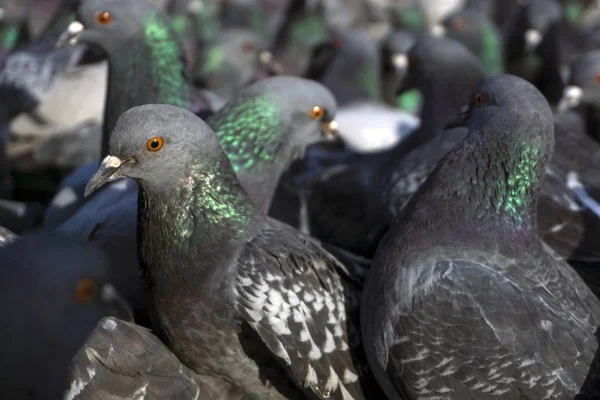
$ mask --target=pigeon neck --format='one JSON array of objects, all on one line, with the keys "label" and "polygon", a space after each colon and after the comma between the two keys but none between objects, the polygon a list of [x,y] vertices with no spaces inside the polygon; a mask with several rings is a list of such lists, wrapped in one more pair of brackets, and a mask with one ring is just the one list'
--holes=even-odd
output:
[{"label": "pigeon neck", "polygon": [[111,132],[121,114],[131,108],[136,106],[155,103],[168,104],[187,108],[191,106],[192,90],[185,77],[184,72],[183,51],[173,32],[159,16],[153,15],[148,18],[144,26],[142,36],[136,38],[128,45],[121,46],[118,51],[109,54],[109,72],[107,96],[105,108],[102,155],[108,154],[108,144]]},{"label": "pigeon neck", "polygon": [[482,31],[482,45],[479,57],[488,75],[492,76],[503,73],[503,66],[502,47],[499,33],[491,23],[488,22],[484,24]]},{"label": "pigeon neck", "polygon": [[8,51],[14,48],[19,38],[20,27],[13,25],[5,25],[0,27],[0,40],[3,51]]},{"label": "pigeon neck", "polygon": [[142,207],[145,211],[140,214],[142,231],[152,236],[158,235],[169,240],[178,247],[188,245],[190,241],[197,243],[212,243],[216,245],[241,240],[251,234],[259,216],[253,204],[230,168],[225,168],[224,163],[215,162],[212,168],[192,166],[184,177],[173,180],[166,185],[171,185],[169,189],[162,188],[156,191],[149,187],[144,188]]},{"label": "pigeon neck", "polygon": [[223,149],[227,155],[237,176],[260,209],[266,212],[280,176],[293,160],[293,156],[282,135],[285,128],[284,124],[280,117],[280,110],[267,96],[263,96],[230,103],[211,117],[207,121],[216,134]]},{"label": "pigeon neck", "polygon": [[[463,234],[480,236],[501,234],[506,237],[515,237],[522,236],[531,237],[535,236],[537,199],[548,156],[541,138],[536,138],[511,146],[506,144],[513,142],[504,135],[497,132],[492,133],[470,132],[469,136],[453,151],[443,158],[423,186],[410,202],[407,213],[412,222],[427,228],[463,230]],[[489,137],[494,134],[498,137],[490,143],[475,137],[483,135]],[[426,203],[427,207],[419,208]]]}]

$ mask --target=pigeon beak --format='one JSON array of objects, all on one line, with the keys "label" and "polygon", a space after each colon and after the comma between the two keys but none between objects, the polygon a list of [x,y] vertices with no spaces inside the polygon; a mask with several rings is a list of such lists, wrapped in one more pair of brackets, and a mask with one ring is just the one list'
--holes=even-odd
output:
[{"label": "pigeon beak", "polygon": [[431,29],[431,35],[439,37],[444,36],[445,36],[446,32],[446,30],[444,26],[440,24],[435,24]]},{"label": "pigeon beak", "polygon": [[108,155],[103,160],[98,170],[97,171],[88,182],[84,194],[87,197],[104,185],[120,177],[117,173],[122,166],[130,162],[134,162],[134,158],[129,158],[122,160],[117,157]]},{"label": "pigeon beak", "polygon": [[567,86],[564,90],[560,101],[558,107],[558,111],[562,113],[568,110],[576,107],[580,104],[583,93],[583,89],[577,86]]},{"label": "pigeon beak", "polygon": [[472,113],[472,109],[471,105],[466,105],[461,108],[460,112],[456,116],[456,117],[447,122],[445,126],[444,125],[444,130],[460,127],[466,127],[467,124],[470,118]]},{"label": "pigeon beak", "polygon": [[7,12],[6,11],[4,8],[0,8],[0,21],[2,21],[6,15]]},{"label": "pigeon beak", "polygon": [[62,47],[67,44],[76,44],[79,36],[85,29],[84,25],[78,21],[74,21],[69,24],[68,28],[60,35],[55,45],[58,48]]},{"label": "pigeon beak", "polygon": [[408,57],[406,54],[402,53],[397,53],[392,56],[392,64],[397,74],[397,76],[402,77],[405,75],[408,69]]},{"label": "pigeon beak", "polygon": [[272,52],[267,50],[265,50],[260,53],[259,58],[260,64],[267,68],[269,72],[273,75],[280,75],[283,71],[282,67],[276,60],[275,62],[274,56]]},{"label": "pigeon beak", "polygon": [[525,52],[530,53],[534,52],[543,39],[542,34],[538,30],[534,29],[528,29],[525,33]]},{"label": "pigeon beak", "polygon": [[322,131],[325,137],[328,141],[334,141],[340,138],[337,121],[336,123],[335,119],[330,121],[322,123]]},{"label": "pigeon beak", "polygon": [[134,317],[130,307],[128,303],[121,297],[117,291],[113,286],[109,284],[102,285],[101,294],[101,299],[104,304],[109,308],[110,315],[129,322],[134,322]]}]

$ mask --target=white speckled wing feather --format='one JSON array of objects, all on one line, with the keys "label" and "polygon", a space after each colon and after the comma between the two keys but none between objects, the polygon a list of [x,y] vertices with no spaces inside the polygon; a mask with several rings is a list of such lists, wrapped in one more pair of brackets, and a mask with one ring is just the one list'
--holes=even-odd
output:
[{"label": "white speckled wing feather", "polygon": [[276,229],[263,229],[248,243],[238,258],[239,265],[236,286],[239,310],[269,348],[289,370],[298,386],[308,388],[320,398],[343,399],[347,400],[363,398],[358,375],[351,356],[348,327],[345,299],[344,289],[335,271],[336,260],[312,242],[301,239],[295,232]]}]

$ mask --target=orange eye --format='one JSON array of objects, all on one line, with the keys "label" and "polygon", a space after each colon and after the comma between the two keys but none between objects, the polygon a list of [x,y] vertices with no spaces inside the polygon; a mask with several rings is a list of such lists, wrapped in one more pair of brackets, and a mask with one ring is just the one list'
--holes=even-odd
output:
[{"label": "orange eye", "polygon": [[151,151],[156,151],[160,150],[163,146],[164,145],[164,141],[162,137],[155,137],[147,141],[147,149]]},{"label": "orange eye", "polygon": [[480,91],[476,93],[475,98],[475,105],[478,106],[484,106],[485,104],[485,95],[483,94],[484,93]]},{"label": "orange eye", "polygon": [[597,73],[595,77],[595,79],[596,83],[600,84],[600,73]]},{"label": "orange eye", "polygon": [[324,117],[324,111],[322,107],[318,106],[314,106],[311,111],[311,118],[315,120],[318,120]]},{"label": "orange eye", "polygon": [[101,12],[100,12],[96,15],[96,19],[99,23],[104,25],[110,23],[111,19],[109,12],[105,11]]},{"label": "orange eye", "polygon": [[75,297],[77,302],[84,304],[90,302],[97,293],[97,284],[93,279],[89,278],[83,278],[79,280],[76,286],[76,290]]},{"label": "orange eye", "polygon": [[336,49],[338,49],[342,47],[343,43],[342,39],[338,38],[337,38],[332,41],[332,46]]},{"label": "orange eye", "polygon": [[453,28],[458,31],[461,31],[465,28],[466,24],[465,20],[462,18],[455,18],[451,23]]}]

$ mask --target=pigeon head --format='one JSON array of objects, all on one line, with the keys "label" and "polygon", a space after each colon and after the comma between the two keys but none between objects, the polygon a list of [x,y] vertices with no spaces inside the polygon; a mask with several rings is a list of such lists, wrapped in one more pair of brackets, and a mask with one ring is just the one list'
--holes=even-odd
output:
[{"label": "pigeon head", "polygon": [[[496,127],[506,131],[501,136],[507,135],[505,139],[512,138],[511,141],[518,141],[531,135],[542,138],[548,136],[553,130],[552,113],[547,101],[539,91],[530,83],[523,79],[506,74],[488,78],[475,87],[470,98],[470,102],[462,108],[458,116],[447,124],[445,128],[453,128],[459,126],[466,126],[472,133],[479,132],[474,136],[486,140],[485,136],[479,135],[491,132],[490,127]],[[515,129],[517,126],[528,127],[535,123],[539,124],[539,129]],[[546,152],[552,148],[553,140],[546,140],[550,147],[545,149]],[[510,132],[514,129],[520,133],[514,132]]]},{"label": "pigeon head", "polygon": [[32,2],[31,0],[0,0],[0,23],[7,25],[19,25],[25,21],[31,8]]},{"label": "pigeon head", "polygon": [[[380,86],[379,75],[381,71],[380,52],[376,42],[365,33],[355,29],[330,29],[330,37],[326,43],[326,47],[329,51],[329,56],[313,52],[310,66],[306,73],[307,76],[320,82],[332,91],[341,106],[355,101],[376,100],[380,99]],[[314,74],[315,64],[323,64],[320,66],[321,74]],[[327,59],[328,63],[323,63],[321,59]]]},{"label": "pigeon head", "polygon": [[494,75],[502,73],[503,64],[502,55],[502,49],[500,35],[493,22],[488,19],[484,14],[478,11],[469,9],[465,9],[456,12],[445,18],[443,22],[433,28],[433,33],[446,36],[460,42],[470,49],[480,60],[489,75]]},{"label": "pigeon head", "polygon": [[469,49],[457,41],[446,37],[424,36],[417,40],[409,51],[407,56],[408,70],[404,78],[400,83],[397,92],[401,93],[417,87],[426,92],[428,86],[435,86],[435,82],[451,76],[457,81],[464,77],[474,75],[483,77],[485,74],[478,60]]},{"label": "pigeon head", "polygon": [[410,32],[402,30],[392,30],[383,41],[381,44],[382,64],[383,69],[389,71],[394,71],[398,79],[401,79],[406,73],[408,69],[408,58],[407,54],[414,44],[416,39]]},{"label": "pigeon head", "polygon": [[546,36],[552,28],[556,27],[562,16],[562,10],[559,4],[554,0],[533,0],[520,6],[520,9],[515,13],[514,24],[510,34],[514,36],[513,40],[509,38],[508,46],[518,46],[519,50],[523,51],[527,54],[535,53],[538,49]]},{"label": "pigeon head", "polygon": [[[103,252],[88,245],[71,240],[54,232],[45,232],[25,236],[0,249],[0,256],[3,261],[3,288],[0,295],[4,327],[0,335],[4,347],[0,370],[5,379],[0,389],[1,398],[61,398],[67,386],[68,366],[81,345],[103,317],[110,315],[123,319],[131,320],[131,313],[109,282],[110,277],[108,261]],[[34,393],[31,397],[22,397],[23,392]],[[32,376],[45,376],[43,380],[32,379]],[[6,396],[6,389],[12,396]]]},{"label": "pigeon head", "polygon": [[465,153],[470,153],[468,160],[459,162],[479,163],[484,162],[486,170],[476,177],[469,177],[471,185],[483,185],[500,213],[505,213],[518,218],[527,213],[532,214],[546,166],[552,154],[554,142],[554,128],[552,111],[545,97],[530,83],[518,77],[510,75],[498,75],[481,82],[473,91],[469,104],[464,107],[455,119],[447,123],[447,128],[466,126],[469,132],[462,144],[452,152],[453,156],[447,157],[446,161],[456,157],[465,157]]},{"label": "pigeon head", "polygon": [[146,105],[131,108],[119,118],[110,139],[110,155],[105,157],[96,173],[88,182],[85,193],[87,196],[108,182],[125,177],[136,179],[144,189],[159,191],[172,186],[174,180],[187,175],[189,167],[194,164],[219,166],[228,161],[220,148],[218,140],[208,125],[188,110],[170,105]]},{"label": "pigeon head", "polygon": [[67,43],[83,42],[89,44],[97,45],[110,54],[126,46],[141,37],[148,36],[153,30],[160,35],[171,35],[175,33],[168,31],[166,23],[159,14],[158,10],[149,2],[145,0],[130,0],[126,1],[114,0],[82,0],[77,10],[77,21],[72,22],[59,39],[57,45],[61,46]]},{"label": "pigeon head", "polygon": [[564,89],[562,98],[559,104],[559,110],[564,111],[568,109],[574,108],[582,104],[586,104],[596,106],[600,106],[600,50],[593,50],[582,55],[572,62],[570,69],[570,75],[567,87]]},{"label": "pigeon head", "polygon": [[326,139],[335,139],[337,134],[334,118],[337,110],[336,102],[331,92],[321,84],[302,78],[282,76],[269,78],[250,85],[242,90],[239,96],[228,103],[207,121],[217,135],[223,148],[228,155],[237,173],[247,171],[273,163],[282,163],[288,165],[296,157],[304,154],[304,150],[308,145]]}]

